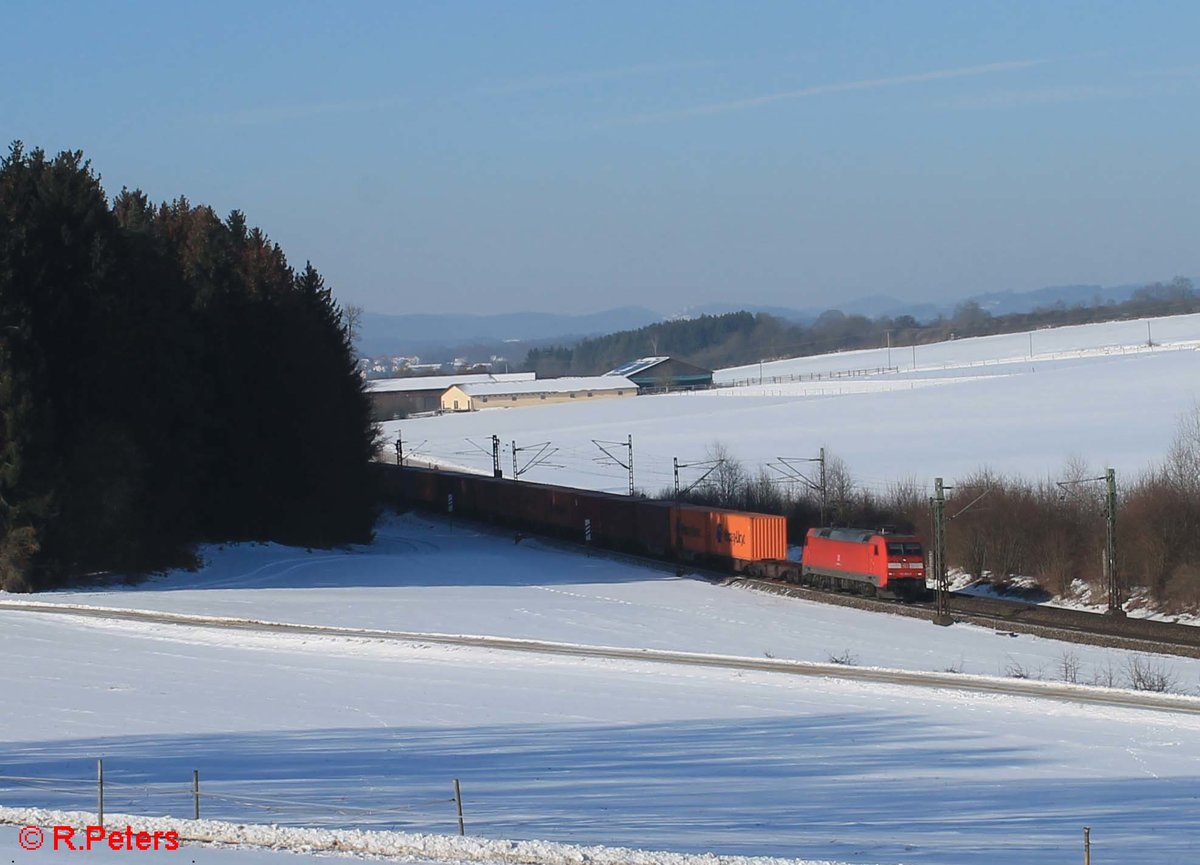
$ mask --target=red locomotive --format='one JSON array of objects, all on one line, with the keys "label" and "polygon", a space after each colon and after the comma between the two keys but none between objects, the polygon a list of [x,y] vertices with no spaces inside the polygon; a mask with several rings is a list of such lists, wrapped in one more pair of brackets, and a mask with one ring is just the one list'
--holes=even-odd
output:
[{"label": "red locomotive", "polygon": [[927,594],[922,543],[916,536],[876,532],[868,529],[838,528],[813,528],[808,531],[802,557],[802,581],[819,587],[858,591],[887,598],[920,599]]}]

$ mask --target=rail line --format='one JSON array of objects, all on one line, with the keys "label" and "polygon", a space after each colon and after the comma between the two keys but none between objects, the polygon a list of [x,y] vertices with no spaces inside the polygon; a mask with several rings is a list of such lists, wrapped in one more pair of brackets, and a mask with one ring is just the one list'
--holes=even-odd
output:
[{"label": "rail line", "polygon": [[[1025,634],[1095,646],[1200,659],[1200,627],[1131,617],[1114,617],[1103,614],[951,592],[950,613],[955,621],[993,628],[1000,631]],[[688,564],[681,567],[673,563],[632,553],[604,549],[565,539],[537,536],[538,542],[550,547],[618,560],[661,571],[670,571],[719,584],[728,585],[821,603],[918,618],[932,621],[936,612],[934,602],[900,602],[735,574]],[[478,531],[498,533],[502,531],[491,525],[474,523]]]},{"label": "rail line", "polygon": [[[1200,658],[1200,628],[1152,620],[1110,617],[1103,614],[951,593],[950,614],[954,621],[990,627],[1002,632],[1020,633],[1082,644],[1183,657]],[[937,610],[932,602],[899,603],[861,596],[831,592],[763,579],[727,576],[724,581],[751,589],[818,602],[923,619],[932,621]]]},{"label": "rail line", "polygon": [[274,634],[288,634],[415,644],[439,644],[545,655],[603,659],[746,671],[1015,696],[1086,704],[1200,715],[1200,698],[1037,681],[956,674],[876,668],[858,668],[844,665],[651,649],[625,648],[531,640],[483,635],[458,635],[324,626],[116,608],[0,600],[0,610],[5,611],[154,624],[159,625]]}]

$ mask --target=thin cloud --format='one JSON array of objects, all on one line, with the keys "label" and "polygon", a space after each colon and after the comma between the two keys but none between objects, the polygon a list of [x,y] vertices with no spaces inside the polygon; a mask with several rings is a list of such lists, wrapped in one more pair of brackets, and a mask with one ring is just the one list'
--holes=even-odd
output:
[{"label": "thin cloud", "polygon": [[615,122],[630,124],[664,122],[690,117],[711,115],[752,109],[778,102],[823,95],[895,87],[913,84],[992,74],[1020,70],[1043,64],[1044,60],[1016,60],[897,76],[827,84],[726,102],[703,105],[676,111],[637,115]]},{"label": "thin cloud", "polygon": [[1135,88],[1125,87],[1062,86],[1034,89],[999,91],[952,102],[951,107],[974,109],[999,108],[1064,104],[1098,100],[1126,98],[1137,94]]},{"label": "thin cloud", "polygon": [[500,82],[482,87],[479,92],[492,95],[550,90],[638,76],[683,70],[710,68],[716,64],[704,61],[682,61],[670,63],[644,64],[617,68],[533,77],[505,82]]}]

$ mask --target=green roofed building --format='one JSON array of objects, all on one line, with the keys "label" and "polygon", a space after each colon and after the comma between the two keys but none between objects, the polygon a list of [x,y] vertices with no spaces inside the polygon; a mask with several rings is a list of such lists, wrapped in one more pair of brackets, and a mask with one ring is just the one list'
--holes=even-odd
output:
[{"label": "green roofed building", "polygon": [[635,383],[641,390],[672,390],[706,388],[711,387],[713,382],[713,371],[689,363],[672,357],[648,357],[629,362],[605,374],[624,377]]}]

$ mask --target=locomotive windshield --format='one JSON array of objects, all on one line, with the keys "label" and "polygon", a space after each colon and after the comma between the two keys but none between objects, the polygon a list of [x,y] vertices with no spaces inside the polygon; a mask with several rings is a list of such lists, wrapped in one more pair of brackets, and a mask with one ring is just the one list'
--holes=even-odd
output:
[{"label": "locomotive windshield", "polygon": [[889,556],[923,556],[921,544],[913,542],[890,542],[886,545]]}]

